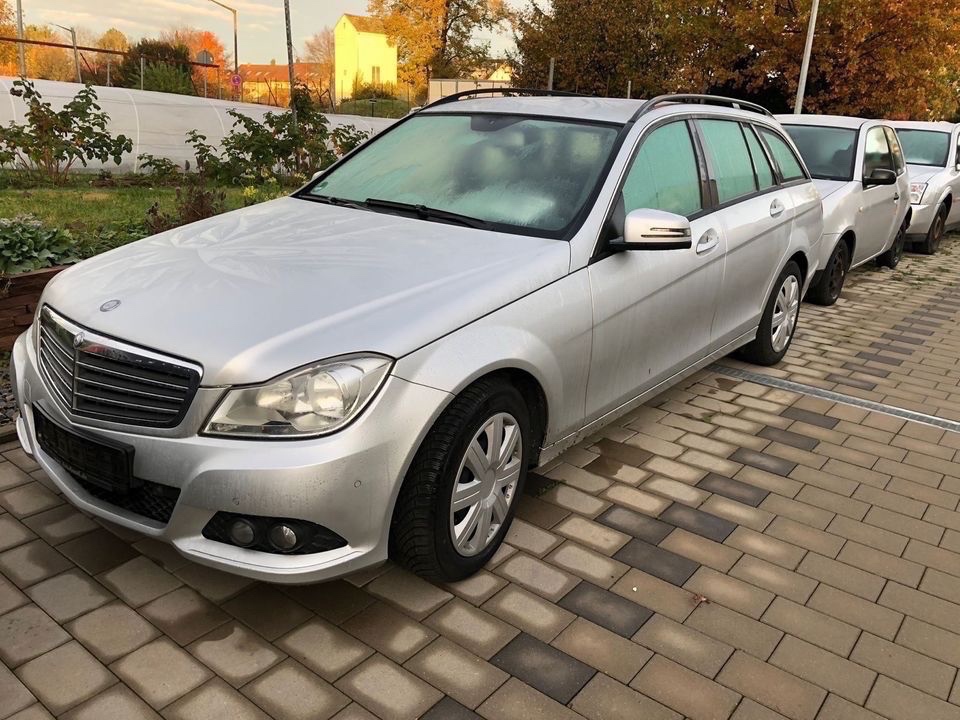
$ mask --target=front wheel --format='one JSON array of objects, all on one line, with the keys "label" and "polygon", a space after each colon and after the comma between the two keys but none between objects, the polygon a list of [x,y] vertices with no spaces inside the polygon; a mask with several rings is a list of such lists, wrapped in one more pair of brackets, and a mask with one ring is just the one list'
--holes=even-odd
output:
[{"label": "front wheel", "polygon": [[428,579],[449,582],[465,578],[481,569],[498,549],[511,523],[517,498],[523,487],[531,450],[528,443],[532,437],[529,412],[520,392],[503,378],[491,377],[476,382],[461,393],[441,415],[419,449],[402,486],[394,512],[391,530],[391,556],[412,571]]},{"label": "front wheel", "polygon": [[824,270],[817,283],[808,292],[808,299],[813,303],[825,306],[831,306],[837,302],[842,291],[849,265],[849,252],[846,244],[842,239],[838,243],[830,257]]},{"label": "front wheel", "polygon": [[936,253],[940,246],[945,233],[946,221],[948,213],[946,206],[941,205],[931,225],[926,237],[919,247],[920,252],[924,254],[931,255]]},{"label": "front wheel", "polygon": [[905,219],[899,230],[891,248],[877,257],[876,262],[878,266],[893,269],[898,266],[903,256],[906,237],[906,233],[909,222]]},{"label": "front wheel", "polygon": [[756,338],[739,352],[744,359],[758,365],[769,366],[778,363],[785,355],[789,348],[793,338],[799,315],[803,278],[799,266],[791,260],[781,273],[766,304],[758,329]]}]

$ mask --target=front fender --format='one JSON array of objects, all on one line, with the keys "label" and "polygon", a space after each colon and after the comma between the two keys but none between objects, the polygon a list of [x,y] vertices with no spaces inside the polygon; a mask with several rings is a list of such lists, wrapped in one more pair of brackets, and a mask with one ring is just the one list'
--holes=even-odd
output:
[{"label": "front fender", "polygon": [[540,384],[547,402],[548,416],[545,444],[550,444],[574,430],[584,416],[584,401],[592,337],[592,313],[587,272],[583,270],[565,277],[398,360],[393,373],[406,380],[448,392],[454,396],[479,378],[499,370],[514,369],[528,373]]}]

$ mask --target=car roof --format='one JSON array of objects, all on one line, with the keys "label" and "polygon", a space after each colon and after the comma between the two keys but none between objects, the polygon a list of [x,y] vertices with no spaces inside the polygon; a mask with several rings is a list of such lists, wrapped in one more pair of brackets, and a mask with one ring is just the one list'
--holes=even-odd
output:
[{"label": "car roof", "polygon": [[901,129],[931,130],[945,132],[952,132],[957,126],[957,124],[944,121],[888,121],[894,128]]},{"label": "car roof", "polygon": [[[628,123],[646,101],[641,99],[607,98],[580,96],[516,96],[512,97],[485,97],[464,99],[425,107],[420,113],[497,113],[536,116],[621,124]],[[650,118],[673,113],[679,108],[689,111],[732,115],[738,118],[746,118],[770,121],[769,117],[756,112],[720,106],[677,102],[666,102],[648,113]]]},{"label": "car roof", "polygon": [[868,123],[879,122],[869,119],[855,117],[832,115],[802,114],[779,114],[774,116],[782,125],[809,125],[825,127],[830,127],[854,129],[859,129]]}]

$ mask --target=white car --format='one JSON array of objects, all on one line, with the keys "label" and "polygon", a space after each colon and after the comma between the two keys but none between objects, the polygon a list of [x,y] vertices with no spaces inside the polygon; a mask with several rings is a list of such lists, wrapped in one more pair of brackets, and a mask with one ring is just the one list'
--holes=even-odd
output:
[{"label": "white car", "polygon": [[780,115],[779,119],[796,144],[823,197],[824,234],[820,249],[819,268],[806,298],[820,305],[832,305],[838,300],[848,271],[873,259],[883,266],[895,268],[902,257],[907,230],[911,223],[910,182],[904,157],[896,132],[890,123],[849,117],[809,115]]},{"label": "white car", "polygon": [[892,121],[902,145],[908,166],[910,178],[910,198],[913,211],[907,242],[913,244],[917,250],[926,254],[934,254],[940,245],[946,230],[960,225],[960,155],[960,125],[943,122]]},{"label": "white car", "polygon": [[648,101],[566,96],[477,98],[483,90],[444,99],[392,125],[292,195],[178,228],[94,257],[61,273],[46,287],[32,328],[17,340],[12,361],[20,440],[68,500],[85,511],[166,542],[199,563],[274,582],[322,581],[393,559],[424,576],[451,581],[474,573],[492,557],[506,534],[527,472],[718,357],[736,350],[759,364],[775,364],[790,346],[822,232],[821,198],[781,125],[759,106],[722,99],[673,95]]}]

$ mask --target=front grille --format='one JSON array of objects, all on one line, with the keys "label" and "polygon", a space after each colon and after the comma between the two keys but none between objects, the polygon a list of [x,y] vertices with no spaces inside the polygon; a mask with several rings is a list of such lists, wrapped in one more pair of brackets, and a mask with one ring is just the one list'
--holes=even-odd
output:
[{"label": "front grille", "polygon": [[45,306],[40,313],[38,352],[40,369],[50,391],[63,406],[75,415],[131,425],[164,428],[174,427],[181,422],[199,385],[201,374],[199,367],[167,357],[102,336],[76,325]]},{"label": "front grille", "polygon": [[180,489],[149,481],[145,481],[126,492],[111,491],[99,485],[87,481],[71,473],[72,479],[91,495],[103,502],[164,524],[168,523],[175,507],[180,493]]}]

